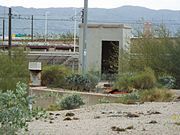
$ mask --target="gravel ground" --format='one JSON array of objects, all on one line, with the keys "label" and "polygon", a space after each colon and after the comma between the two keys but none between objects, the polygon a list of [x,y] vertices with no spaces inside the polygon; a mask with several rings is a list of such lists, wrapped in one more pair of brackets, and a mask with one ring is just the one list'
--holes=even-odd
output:
[{"label": "gravel ground", "polygon": [[[53,112],[50,116],[46,119],[35,120],[29,123],[29,134],[32,135],[115,135],[119,134],[126,135],[180,135],[180,125],[174,123],[180,123],[180,102],[169,102],[165,103],[163,102],[161,103],[147,103],[135,105],[111,104],[100,104],[92,106],[82,108],[74,110]],[[65,116],[69,114],[71,116]]]}]

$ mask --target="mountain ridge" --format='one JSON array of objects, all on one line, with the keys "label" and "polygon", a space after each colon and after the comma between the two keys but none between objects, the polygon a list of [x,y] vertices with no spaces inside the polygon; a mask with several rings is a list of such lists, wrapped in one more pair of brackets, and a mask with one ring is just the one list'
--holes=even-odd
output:
[{"label": "mountain ridge", "polygon": [[[142,28],[143,22],[149,21],[153,23],[155,27],[156,26],[163,22],[166,26],[168,28],[173,32],[180,28],[180,10],[172,10],[162,9],[158,10],[146,8],[147,7],[133,6],[127,5],[125,6],[110,9],[102,8],[89,8],[88,17],[89,23],[124,23],[130,25],[135,29],[141,26],[141,30]],[[56,34],[68,32],[73,32],[74,24],[74,11],[75,11],[73,7],[55,8],[27,8],[19,6],[17,7],[11,7],[12,9],[12,13],[17,16],[14,16],[14,17],[12,29],[13,33],[24,33],[29,34],[30,32],[30,16],[34,14],[34,33],[41,34],[43,34],[45,25],[45,15],[48,11],[47,15],[48,25],[48,32],[52,34],[52,33]],[[8,7],[0,6],[0,20],[3,18],[4,7],[6,10],[6,20],[7,20],[8,16]],[[79,20],[78,23],[80,23],[81,17],[81,13],[82,8],[76,8],[77,13],[78,15],[77,19]],[[0,32],[1,32],[2,26],[2,21],[0,21]],[[19,15],[21,15],[21,19],[17,17]],[[29,19],[22,19],[24,18],[28,18],[29,16]],[[7,34],[7,27],[5,33]],[[8,22],[9,21],[6,21],[6,26]]]}]

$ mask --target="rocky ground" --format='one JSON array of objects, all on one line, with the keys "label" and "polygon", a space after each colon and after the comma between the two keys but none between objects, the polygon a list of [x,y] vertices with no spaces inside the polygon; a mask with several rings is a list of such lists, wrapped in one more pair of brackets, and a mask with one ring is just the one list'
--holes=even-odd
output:
[{"label": "rocky ground", "polygon": [[162,103],[148,103],[132,105],[114,104],[100,104],[93,106],[86,107],[74,110],[53,112],[50,112],[48,118],[35,120],[29,123],[29,134],[34,135],[114,135],[118,134],[127,135],[125,134],[132,135],[180,135],[180,102],[170,102]]}]

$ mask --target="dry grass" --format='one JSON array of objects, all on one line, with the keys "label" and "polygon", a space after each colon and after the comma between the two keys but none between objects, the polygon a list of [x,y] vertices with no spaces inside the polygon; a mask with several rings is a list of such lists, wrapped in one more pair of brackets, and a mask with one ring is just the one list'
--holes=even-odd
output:
[{"label": "dry grass", "polygon": [[172,100],[173,98],[173,94],[170,90],[166,89],[162,89],[154,88],[155,89],[143,90],[138,91],[140,92],[132,93],[128,94],[121,97],[117,100],[117,103],[130,104],[135,104],[137,102],[168,102]]}]

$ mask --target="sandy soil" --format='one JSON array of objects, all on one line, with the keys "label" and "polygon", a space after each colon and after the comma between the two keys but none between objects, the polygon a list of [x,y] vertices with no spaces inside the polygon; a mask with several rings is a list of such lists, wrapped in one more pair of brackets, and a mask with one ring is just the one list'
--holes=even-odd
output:
[{"label": "sandy soil", "polygon": [[[169,102],[167,103],[147,103],[135,105],[111,104],[100,104],[93,106],[91,106],[74,110],[54,112],[46,119],[35,120],[29,124],[29,134],[34,135],[114,135],[119,134],[126,135],[180,135],[180,125],[176,125],[175,123],[180,121],[180,102]],[[65,115],[70,112],[74,113],[74,116],[67,116]],[[64,120],[65,118],[70,120]],[[131,129],[127,129],[128,126]]]}]

